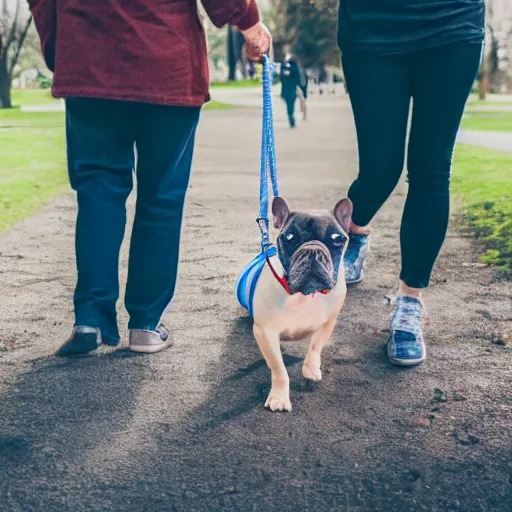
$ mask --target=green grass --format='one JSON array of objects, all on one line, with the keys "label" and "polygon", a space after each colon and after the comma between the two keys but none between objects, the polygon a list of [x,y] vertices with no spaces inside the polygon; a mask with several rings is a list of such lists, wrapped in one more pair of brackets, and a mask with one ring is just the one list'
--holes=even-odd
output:
[{"label": "green grass", "polygon": [[44,105],[53,103],[59,101],[52,97],[50,89],[27,89],[25,90],[13,90],[11,94],[12,103],[14,106],[29,105]]},{"label": "green grass", "polygon": [[[16,222],[28,216],[47,203],[56,195],[65,190],[68,182],[66,165],[64,123],[64,114],[59,112],[22,112],[18,109],[0,110],[0,231],[6,230]],[[32,90],[30,91],[15,91],[14,100],[26,105],[44,104],[46,90]],[[205,110],[221,110],[233,108],[233,105],[212,101],[205,106]]]},{"label": "green grass", "polygon": [[512,131],[512,112],[501,112],[497,111],[489,112],[472,112],[468,109],[467,113],[471,116],[463,119],[461,126],[462,129],[471,130],[498,131]]},{"label": "green grass", "polygon": [[67,176],[65,160],[64,117],[63,113],[23,113],[18,110],[0,111],[0,192],[0,231],[7,229],[15,222],[22,219],[47,203],[49,199],[63,190],[67,180]]},{"label": "green grass", "polygon": [[231,109],[238,108],[237,106],[220,102],[212,100],[212,101],[208,102],[203,108],[203,110],[209,111],[210,110],[227,110]]},{"label": "green grass", "polygon": [[[493,107],[512,106],[512,101],[504,101],[484,100],[475,99],[468,101],[467,108],[483,106],[488,107]],[[495,109],[499,111],[499,108]]]},{"label": "green grass", "polygon": [[466,145],[458,145],[455,152],[452,176],[452,185],[453,191],[462,204],[463,219],[468,227],[482,243],[485,251],[481,261],[499,266],[499,274],[508,278],[512,277],[512,154],[505,153]]},{"label": "green grass", "polygon": [[261,79],[244,79],[246,80],[227,82],[217,82],[211,84],[211,88],[240,88],[261,87]]}]

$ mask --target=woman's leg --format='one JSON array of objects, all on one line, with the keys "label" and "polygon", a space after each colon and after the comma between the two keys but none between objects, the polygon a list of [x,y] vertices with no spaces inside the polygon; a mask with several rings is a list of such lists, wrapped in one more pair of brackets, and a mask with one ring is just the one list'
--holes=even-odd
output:
[{"label": "woman's leg", "polygon": [[481,46],[473,43],[460,42],[422,52],[414,56],[412,69],[413,113],[408,152],[408,167],[409,189],[402,220],[401,234],[402,266],[400,288],[400,296],[397,300],[388,343],[388,355],[391,362],[398,365],[409,366],[422,362],[427,357],[422,331],[424,309],[421,300],[421,290],[428,286],[431,271],[445,237],[449,213],[449,182],[452,155],[457,132],[467,98],[479,67]]},{"label": "woman's leg", "polygon": [[385,56],[362,53],[344,55],[343,64],[345,79],[349,93],[356,125],[359,153],[359,173],[349,190],[349,196],[354,205],[350,242],[344,261],[345,277],[347,284],[356,284],[364,278],[364,262],[369,250],[370,221],[394,189],[403,170],[407,125],[411,93],[409,63],[408,56]]},{"label": "woman's leg", "polygon": [[465,105],[480,64],[481,45],[468,42],[460,42],[422,52],[413,59],[414,66],[412,78],[413,110],[407,161],[409,189],[401,226],[402,269],[401,273],[402,287],[410,295],[418,294],[419,290],[428,286],[431,271],[445,237],[449,214],[449,185],[452,156],[457,133]]},{"label": "woman's leg", "polygon": [[349,191],[349,196],[354,205],[353,221],[355,232],[359,228],[366,227],[396,186],[403,170],[407,128],[411,91],[409,60],[407,56],[384,56],[359,52],[343,55],[343,68],[356,126],[359,154],[359,172]]}]

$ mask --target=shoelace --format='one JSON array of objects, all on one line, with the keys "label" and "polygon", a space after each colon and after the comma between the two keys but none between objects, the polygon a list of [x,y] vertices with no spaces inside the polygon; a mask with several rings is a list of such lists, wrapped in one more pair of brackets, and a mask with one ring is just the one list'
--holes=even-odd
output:
[{"label": "shoelace", "polygon": [[404,301],[402,297],[397,297],[395,315],[392,324],[392,330],[397,331],[406,331],[415,334],[420,331],[423,318],[423,311],[420,303]]},{"label": "shoelace", "polygon": [[167,340],[167,339],[169,335],[169,329],[163,324],[161,322],[157,329],[158,334],[159,332],[160,337],[163,341]]}]

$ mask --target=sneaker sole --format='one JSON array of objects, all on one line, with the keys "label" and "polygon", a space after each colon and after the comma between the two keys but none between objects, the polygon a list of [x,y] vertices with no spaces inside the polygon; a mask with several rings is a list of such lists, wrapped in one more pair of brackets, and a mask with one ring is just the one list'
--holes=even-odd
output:
[{"label": "sneaker sole", "polygon": [[356,280],[350,281],[346,281],[347,286],[350,286],[355,285],[361,283],[364,279],[364,271],[362,271],[360,277]]},{"label": "sneaker sole", "polygon": [[396,366],[409,367],[415,366],[419,365],[425,361],[426,357],[427,356],[423,356],[423,358],[419,359],[399,359],[388,357],[390,363]]},{"label": "sneaker sole", "polygon": [[426,352],[426,348],[423,344],[423,354],[421,358],[411,359],[401,359],[393,357],[388,354],[388,359],[391,364],[398,366],[407,367],[416,366],[422,363],[426,360],[427,353]]},{"label": "sneaker sole", "polygon": [[130,345],[129,347],[131,351],[138,353],[156,353],[164,350],[169,347],[173,344],[171,340],[169,340],[164,343],[156,345]]}]

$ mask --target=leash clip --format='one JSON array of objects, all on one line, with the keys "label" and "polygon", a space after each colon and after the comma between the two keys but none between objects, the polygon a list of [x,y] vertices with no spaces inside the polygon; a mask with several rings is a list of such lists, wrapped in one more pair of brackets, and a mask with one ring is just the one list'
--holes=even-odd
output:
[{"label": "leash clip", "polygon": [[270,241],[270,237],[268,229],[269,227],[269,222],[268,218],[258,217],[256,221],[260,230],[262,239],[261,244],[262,250],[264,251],[269,248],[272,244]]}]

